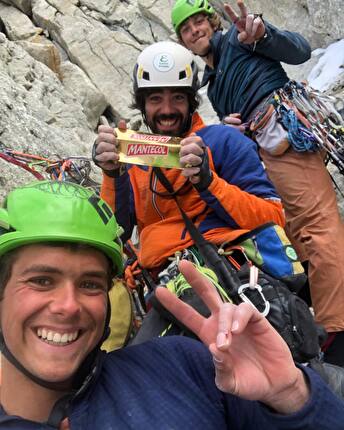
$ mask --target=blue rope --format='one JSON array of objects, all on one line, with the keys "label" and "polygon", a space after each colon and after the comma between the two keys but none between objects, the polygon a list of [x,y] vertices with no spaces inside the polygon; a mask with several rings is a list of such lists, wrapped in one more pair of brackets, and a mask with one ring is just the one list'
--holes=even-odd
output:
[{"label": "blue rope", "polygon": [[295,113],[292,109],[287,110],[285,107],[280,106],[278,110],[283,125],[288,132],[288,139],[292,146],[295,151],[299,152],[303,152],[308,151],[315,152],[319,150],[319,147],[316,142],[316,139],[311,131],[306,128],[302,126]]}]

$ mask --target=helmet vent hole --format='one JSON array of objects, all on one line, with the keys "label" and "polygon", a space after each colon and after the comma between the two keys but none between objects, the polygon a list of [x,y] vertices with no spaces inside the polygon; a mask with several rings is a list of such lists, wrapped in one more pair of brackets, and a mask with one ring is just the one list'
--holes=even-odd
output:
[{"label": "helmet vent hole", "polygon": [[148,81],[150,81],[150,77],[149,72],[144,71],[142,75],[142,79]]},{"label": "helmet vent hole", "polygon": [[6,234],[11,232],[15,232],[16,230],[11,227],[7,228],[5,228],[2,226],[0,226],[0,237],[2,234]]},{"label": "helmet vent hole", "polygon": [[183,70],[184,71],[180,71],[179,74],[179,80],[182,80],[186,78],[187,76],[185,71]]}]

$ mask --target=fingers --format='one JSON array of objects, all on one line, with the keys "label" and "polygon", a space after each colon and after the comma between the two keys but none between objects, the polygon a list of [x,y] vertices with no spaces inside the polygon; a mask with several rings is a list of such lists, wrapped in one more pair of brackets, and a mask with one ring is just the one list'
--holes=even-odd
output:
[{"label": "fingers", "polygon": [[100,125],[98,128],[98,135],[96,141],[96,150],[95,148],[97,162],[100,167],[105,170],[113,170],[119,168],[119,158],[117,146],[117,140],[116,135],[113,128],[106,125]]},{"label": "fingers", "polygon": [[232,318],[233,316],[233,305],[229,303],[225,303],[220,307],[218,323],[218,333],[216,339],[216,344],[219,349],[227,349],[231,341]]},{"label": "fingers", "polygon": [[242,133],[244,133],[246,129],[246,125],[242,124],[241,118],[241,114],[239,113],[233,113],[229,115],[225,117],[224,117],[222,121],[224,125],[227,125],[232,127],[236,129]]},{"label": "fingers", "polygon": [[253,14],[249,14],[246,18],[245,29],[238,34],[238,39],[240,43],[251,44],[260,39],[264,35],[265,31],[265,26],[261,17]]},{"label": "fingers", "polygon": [[166,288],[158,287],[155,291],[156,296],[160,303],[171,313],[183,324],[199,337],[201,338],[200,331],[205,318],[199,314],[196,310],[178,298]]},{"label": "fingers", "polygon": [[118,123],[118,128],[122,131],[126,131],[127,129],[127,125],[125,120],[124,119],[120,119]]},{"label": "fingers", "polygon": [[238,0],[237,3],[238,6],[240,10],[241,18],[246,18],[248,14],[247,13],[247,8],[242,0]]},{"label": "fingers", "polygon": [[218,311],[223,303],[215,288],[213,284],[209,281],[188,261],[182,260],[179,264],[179,269],[183,274],[187,282],[190,284],[197,294],[207,306],[212,313],[218,312]]},{"label": "fingers", "polygon": [[228,4],[224,4],[224,8],[230,19],[236,26],[238,31],[238,39],[240,43],[251,44],[263,37],[265,33],[265,28],[264,23],[260,16],[252,13],[248,14],[247,8],[242,0],[238,0],[237,5],[240,11],[240,15],[238,15],[232,7]]},{"label": "fingers", "polygon": [[[265,31],[265,27],[262,18],[259,16],[258,16],[254,18],[252,24],[252,36],[256,38],[254,39],[257,40],[261,38],[264,35]],[[263,34],[261,34],[260,29],[261,26],[264,26],[264,30]]]},{"label": "fingers", "polygon": [[205,145],[201,137],[193,135],[186,138],[181,141],[180,158],[180,164],[184,168],[182,172],[183,176],[190,178],[191,182],[198,179],[193,179],[192,177],[197,175],[201,172],[199,166],[201,165],[205,148]]},{"label": "fingers", "polygon": [[248,36],[252,36],[252,30],[254,18],[254,15],[252,14],[248,14],[246,18],[245,29],[245,31]]},{"label": "fingers", "polygon": [[211,344],[209,347],[209,350],[212,355],[215,369],[215,383],[218,389],[224,392],[230,393],[237,394],[238,388],[236,383],[235,374],[235,367],[232,360],[231,356],[218,350],[215,344]]},{"label": "fingers", "polygon": [[246,303],[242,303],[238,306],[228,303],[223,303],[219,310],[218,331],[216,339],[216,346],[219,350],[224,351],[228,350],[232,341],[232,335],[242,333],[250,322],[257,322],[264,318],[254,307]]},{"label": "fingers", "polygon": [[239,17],[232,7],[228,4],[224,4],[224,7],[225,11],[229,17],[233,24],[235,24],[240,19]]}]

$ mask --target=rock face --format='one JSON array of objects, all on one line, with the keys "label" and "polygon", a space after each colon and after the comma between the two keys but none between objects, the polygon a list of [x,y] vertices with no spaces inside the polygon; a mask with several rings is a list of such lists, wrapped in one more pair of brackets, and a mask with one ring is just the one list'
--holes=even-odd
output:
[{"label": "rock face", "polygon": [[[131,74],[137,55],[143,47],[158,40],[175,39],[170,22],[170,10],[174,0],[17,0],[0,0],[0,150],[5,147],[50,158],[56,156],[63,158],[75,155],[89,157],[100,115],[104,114],[111,123],[123,118],[139,127],[140,119],[138,113],[130,109],[131,98]],[[301,32],[310,40],[313,48],[324,47],[343,36],[342,21],[344,4],[342,0],[302,0],[297,2],[293,0],[247,0],[248,8],[255,12],[263,12],[265,18],[280,27]],[[9,188],[34,178],[30,173],[0,158],[0,201]],[[288,68],[288,73],[295,78],[306,78],[312,62],[297,68]],[[216,117],[210,108],[205,95],[201,111],[207,121],[216,121]],[[340,99],[343,95],[343,78],[334,90]],[[222,1],[216,0],[212,3],[222,13]],[[100,174],[97,168],[93,168],[96,176]],[[327,13],[330,9],[336,13]]]}]

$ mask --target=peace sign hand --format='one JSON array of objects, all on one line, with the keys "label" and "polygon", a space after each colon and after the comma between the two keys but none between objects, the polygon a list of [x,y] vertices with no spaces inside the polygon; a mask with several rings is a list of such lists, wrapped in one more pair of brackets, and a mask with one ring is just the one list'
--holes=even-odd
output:
[{"label": "peace sign hand", "polygon": [[265,26],[263,21],[260,15],[252,14],[248,14],[246,6],[242,0],[237,0],[237,4],[240,10],[240,17],[229,4],[224,4],[224,8],[232,22],[236,27],[238,31],[238,39],[240,43],[248,44],[252,44],[264,37],[265,31]]},{"label": "peace sign hand", "polygon": [[243,303],[238,306],[222,302],[214,287],[190,262],[183,260],[178,266],[187,281],[208,307],[211,312],[210,317],[206,318],[174,295],[165,288],[159,287],[156,291],[156,296],[163,306],[170,311],[173,315],[198,336],[209,349],[213,357],[216,373],[215,382],[220,390],[251,400],[260,400],[282,414],[297,411],[307,400],[309,396],[308,389],[301,371],[295,367],[291,354],[285,342],[262,315],[249,304]]}]

